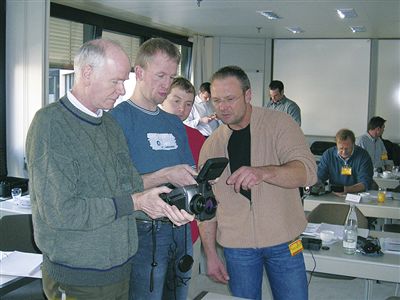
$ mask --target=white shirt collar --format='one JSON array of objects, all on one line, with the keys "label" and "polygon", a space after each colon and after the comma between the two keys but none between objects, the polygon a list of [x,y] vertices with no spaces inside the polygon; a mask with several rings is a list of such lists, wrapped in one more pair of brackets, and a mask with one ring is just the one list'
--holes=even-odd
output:
[{"label": "white shirt collar", "polygon": [[99,118],[102,117],[103,113],[103,110],[99,109],[98,109],[96,113],[95,113],[91,111],[82,104],[71,92],[72,91],[67,91],[67,96],[69,100],[76,108],[89,115],[93,117]]},{"label": "white shirt collar", "polygon": [[201,96],[196,95],[195,100],[196,103],[203,103],[206,101],[204,101],[199,97]]}]

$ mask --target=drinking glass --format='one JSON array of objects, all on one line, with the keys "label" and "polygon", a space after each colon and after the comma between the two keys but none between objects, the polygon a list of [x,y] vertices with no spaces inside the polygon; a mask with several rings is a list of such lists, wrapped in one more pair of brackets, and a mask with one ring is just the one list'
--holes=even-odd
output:
[{"label": "drinking glass", "polygon": [[19,200],[20,198],[22,193],[22,189],[18,187],[11,189],[11,195],[13,199],[16,204],[19,204]]},{"label": "drinking glass", "polygon": [[396,176],[400,176],[400,167],[398,166],[393,166],[392,171],[392,173]]}]

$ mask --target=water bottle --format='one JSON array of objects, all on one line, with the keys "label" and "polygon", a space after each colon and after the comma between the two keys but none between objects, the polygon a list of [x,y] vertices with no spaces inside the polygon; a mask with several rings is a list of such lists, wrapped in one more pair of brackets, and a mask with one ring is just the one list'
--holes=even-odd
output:
[{"label": "water bottle", "polygon": [[357,243],[358,229],[358,225],[355,207],[353,204],[350,204],[350,209],[347,216],[346,221],[344,228],[343,241],[343,245],[344,253],[347,254],[354,254],[356,250]]}]

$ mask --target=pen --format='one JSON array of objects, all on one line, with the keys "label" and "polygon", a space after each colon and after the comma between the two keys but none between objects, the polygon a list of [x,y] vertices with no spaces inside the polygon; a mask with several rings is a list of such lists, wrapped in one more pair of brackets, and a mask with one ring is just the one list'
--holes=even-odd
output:
[{"label": "pen", "polygon": [[41,270],[42,264],[39,264],[39,265],[34,268],[34,269],[29,272],[29,275],[33,275],[37,273],[37,272]]}]

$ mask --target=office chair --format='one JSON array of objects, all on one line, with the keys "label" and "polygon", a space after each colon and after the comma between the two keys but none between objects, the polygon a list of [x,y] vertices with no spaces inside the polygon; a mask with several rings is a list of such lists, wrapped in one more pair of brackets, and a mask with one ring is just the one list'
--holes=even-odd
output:
[{"label": "office chair", "polygon": [[[307,218],[309,223],[325,223],[337,225],[344,225],[349,211],[350,207],[349,205],[339,204],[335,204],[321,203],[308,214]],[[355,277],[340,275],[331,274],[315,272],[311,275],[317,277],[334,279],[351,280],[355,279]],[[356,206],[356,212],[358,224],[358,227],[368,229],[368,220]]]},{"label": "office chair", "polygon": [[385,232],[391,232],[400,233],[400,224],[385,224],[384,223],[382,231],[383,230]]},{"label": "office chair", "polygon": [[32,216],[29,214],[22,214],[18,215],[9,215],[3,216],[0,220],[0,251],[17,251],[33,253],[41,253],[34,241],[33,234]]},{"label": "office chair", "polygon": [[334,146],[336,146],[336,144],[335,142],[325,141],[316,141],[312,143],[310,147],[311,152],[315,155],[321,156],[325,151],[326,150]]}]

